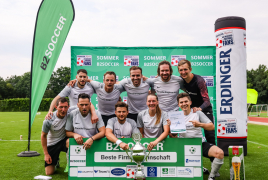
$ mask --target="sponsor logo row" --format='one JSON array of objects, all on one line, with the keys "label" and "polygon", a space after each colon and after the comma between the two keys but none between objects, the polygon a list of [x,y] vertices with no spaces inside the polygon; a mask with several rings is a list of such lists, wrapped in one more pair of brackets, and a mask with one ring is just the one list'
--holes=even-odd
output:
[{"label": "sponsor logo row", "polygon": [[[121,177],[134,178],[135,174],[137,170],[137,166],[133,165],[129,165],[125,167],[101,167],[97,166],[91,167],[71,167],[69,171],[71,177]],[[197,177],[201,177],[202,174],[201,167],[175,167],[169,166],[171,167],[160,167],[146,166],[142,166],[142,169],[146,177],[186,177],[190,178]]]},{"label": "sponsor logo row", "polygon": [[[97,56],[97,66],[119,66],[119,56]],[[149,61],[151,62],[144,62],[144,66],[158,66],[158,62],[160,61],[167,60],[166,56],[144,56],[144,61]],[[140,61],[139,63],[140,57],[137,55],[125,55],[124,58],[124,66],[140,66]],[[92,55],[77,55],[77,66],[92,66],[92,62],[93,60]],[[172,66],[177,66],[180,60],[186,59],[186,55],[171,55],[170,61]],[[213,60],[213,55],[192,55],[190,60]],[[196,62],[191,65],[196,66],[213,66],[213,62],[197,62],[200,64],[196,64]],[[158,60],[154,62],[151,61],[153,60]],[[110,61],[112,60],[117,60],[115,61]]]}]

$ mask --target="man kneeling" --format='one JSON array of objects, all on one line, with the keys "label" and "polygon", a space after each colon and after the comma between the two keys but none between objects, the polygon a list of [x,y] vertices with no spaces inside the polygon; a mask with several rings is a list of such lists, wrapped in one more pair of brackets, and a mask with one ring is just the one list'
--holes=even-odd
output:
[{"label": "man kneeling", "polygon": [[56,107],[57,111],[56,111],[52,114],[52,118],[49,120],[44,120],[41,135],[41,143],[43,148],[45,159],[45,167],[46,175],[51,175],[54,173],[55,169],[59,164],[59,156],[61,151],[66,152],[67,152],[66,141],[67,140],[65,132],[65,126],[67,118],[67,113],[69,106],[68,100],[66,98],[62,97],[56,101]]},{"label": "man kneeling", "polygon": [[[183,133],[179,134],[179,138],[194,138],[198,137],[203,138],[201,129],[202,128],[209,131],[214,130],[214,125],[210,120],[203,112],[199,111],[195,113],[192,112],[190,107],[192,102],[190,96],[186,93],[180,93],[177,97],[178,104],[184,113],[186,129],[186,133]],[[215,157],[215,159],[213,160],[211,172],[209,176],[208,180],[215,180],[215,176],[219,170],[223,163],[224,154],[222,149],[210,143],[206,142],[203,141],[202,144],[203,156],[208,158],[211,157]]]},{"label": "man kneeling", "polygon": [[127,118],[126,118],[128,114],[128,106],[126,103],[122,102],[117,102],[117,104],[115,106],[115,113],[116,117],[109,119],[106,128],[106,134],[105,134],[108,140],[118,145],[124,150],[128,149],[129,148],[128,144],[125,143],[118,139],[119,138],[131,138],[133,133],[139,133],[139,131],[137,128],[136,122],[134,120]]}]

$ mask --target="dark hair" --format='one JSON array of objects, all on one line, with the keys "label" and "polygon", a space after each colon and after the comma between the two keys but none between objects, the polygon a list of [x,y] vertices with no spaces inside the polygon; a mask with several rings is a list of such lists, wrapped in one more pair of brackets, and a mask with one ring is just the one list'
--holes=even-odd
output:
[{"label": "dark hair", "polygon": [[80,98],[83,99],[87,99],[85,98],[89,99],[90,102],[90,96],[88,94],[83,93],[79,94],[78,99],[78,103]]},{"label": "dark hair", "polygon": [[68,100],[64,97],[60,97],[56,102],[56,106],[58,106],[60,102],[63,103],[67,102],[68,104],[69,106],[69,104]]},{"label": "dark hair", "polygon": [[178,67],[185,64],[188,64],[190,70],[191,68],[191,62],[187,60],[180,60],[178,64]]},{"label": "dark hair", "polygon": [[142,75],[142,68],[141,68],[137,66],[132,66],[129,70],[130,74],[131,72],[131,70],[140,70]]},{"label": "dark hair", "polygon": [[104,80],[105,78],[105,77],[107,74],[112,75],[114,75],[115,79],[116,82],[116,74],[112,71],[107,71],[104,75]]},{"label": "dark hair", "polygon": [[[160,107],[159,109],[159,105],[157,105],[156,108],[156,121],[155,125],[159,124],[161,119],[161,115],[162,113]],[[156,97],[156,98],[158,102],[158,98],[157,95],[153,94],[149,94],[147,97],[147,101],[149,96],[153,96]]]},{"label": "dark hair", "polygon": [[161,61],[158,65],[158,69],[157,70],[158,76],[160,76],[160,66],[165,64],[169,65],[170,73],[171,76],[173,72],[173,70],[169,61],[163,60],[165,61]]},{"label": "dark hair", "polygon": [[126,107],[126,108],[128,112],[128,105],[126,103],[122,102],[117,102],[115,105],[115,109],[116,111],[117,107]]},{"label": "dark hair", "polygon": [[86,74],[87,76],[87,71],[84,69],[80,69],[77,71],[77,75],[78,74],[81,72]]},{"label": "dark hair", "polygon": [[191,99],[188,93],[181,93],[177,96],[177,100],[179,103],[179,99],[182,98],[187,97],[191,102]]}]

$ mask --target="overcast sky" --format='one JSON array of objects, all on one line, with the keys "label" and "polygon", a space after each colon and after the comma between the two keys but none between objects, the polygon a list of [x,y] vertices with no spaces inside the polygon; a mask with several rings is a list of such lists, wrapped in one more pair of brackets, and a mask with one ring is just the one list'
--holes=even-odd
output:
[{"label": "overcast sky", "polygon": [[[61,66],[70,66],[70,46],[215,46],[214,25],[217,18],[228,16],[237,16],[244,17],[246,21],[247,37],[247,69],[256,69],[260,64],[264,64],[268,66],[267,56],[268,46],[268,38],[267,34],[268,26],[268,1],[224,0],[225,1],[209,0],[195,1],[177,0],[73,0],[75,11],[75,20],[72,26],[57,63],[55,69]],[[0,0],[0,77],[5,79],[12,75],[21,75],[26,72],[30,71],[33,36],[36,16],[41,0]]]}]

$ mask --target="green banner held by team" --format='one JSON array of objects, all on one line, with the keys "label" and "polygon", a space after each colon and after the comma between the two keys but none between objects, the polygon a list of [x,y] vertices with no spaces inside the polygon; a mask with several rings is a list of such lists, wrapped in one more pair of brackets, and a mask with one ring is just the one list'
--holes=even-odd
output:
[{"label": "green banner held by team", "polygon": [[71,0],[43,0],[39,8],[36,21],[35,31],[33,43],[32,61],[32,65],[31,100],[31,125],[32,125],[37,111],[40,105],[43,96],[50,78],[53,70],[57,61],[71,26],[74,19],[74,10],[73,5]]}]

